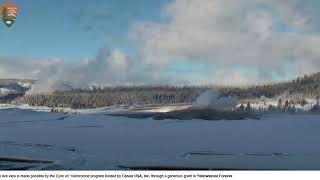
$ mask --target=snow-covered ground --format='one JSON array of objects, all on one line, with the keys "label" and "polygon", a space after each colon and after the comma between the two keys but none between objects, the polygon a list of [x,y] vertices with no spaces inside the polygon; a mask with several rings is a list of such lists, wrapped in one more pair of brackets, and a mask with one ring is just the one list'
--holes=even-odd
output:
[{"label": "snow-covered ground", "polygon": [[19,85],[22,87],[26,88],[31,89],[32,85],[32,83],[26,82],[18,82],[18,86]]},{"label": "snow-covered ground", "polygon": [[33,110],[11,108],[7,109],[0,109],[0,169],[6,162],[1,162],[2,157],[44,160],[55,161],[55,165],[43,167],[55,169],[118,169],[122,167],[178,167],[195,168],[246,169],[320,169],[320,149],[319,136],[320,122],[319,115],[305,114],[290,115],[286,114],[270,114],[263,116],[261,120],[223,121],[204,121],[200,120],[186,121],[169,120],[157,121],[150,119],[130,119],[123,117],[114,117],[107,115],[109,111],[97,113],[73,114],[64,114],[32,111]]},{"label": "snow-covered ground", "polygon": [[[143,105],[127,106],[121,105],[115,106],[103,107],[91,109],[83,109],[61,108],[54,108],[55,111],[60,112],[70,113],[85,114],[105,114],[106,112],[110,113],[115,112],[125,112],[129,111],[136,112],[168,112],[176,110],[180,110],[185,109],[191,107],[191,105],[189,104],[174,104],[170,105]],[[40,112],[51,112],[53,108],[42,106],[31,106],[27,104],[18,105],[10,104],[0,104],[0,109],[19,109],[30,110]]]},{"label": "snow-covered ground", "polygon": [[25,104],[21,105],[7,104],[0,104],[0,110],[3,109],[17,109],[26,110],[30,110],[38,112],[50,112],[51,110],[51,108],[42,106],[32,106]]}]

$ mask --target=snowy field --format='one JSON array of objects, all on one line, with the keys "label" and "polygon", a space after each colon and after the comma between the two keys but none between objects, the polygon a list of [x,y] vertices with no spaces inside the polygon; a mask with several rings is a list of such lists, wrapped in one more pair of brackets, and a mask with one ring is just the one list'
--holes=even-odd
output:
[{"label": "snowy field", "polygon": [[158,121],[150,119],[130,119],[123,117],[113,117],[108,115],[109,111],[97,113],[64,114],[43,112],[39,112],[28,109],[7,108],[1,107],[0,112],[0,169],[75,169],[79,170],[142,169],[170,168],[175,169],[259,169],[315,169],[320,170],[320,145],[319,141],[320,131],[320,116],[313,114],[272,114],[264,115],[260,120],[222,121],[211,121],[195,120],[189,121],[167,120]]}]

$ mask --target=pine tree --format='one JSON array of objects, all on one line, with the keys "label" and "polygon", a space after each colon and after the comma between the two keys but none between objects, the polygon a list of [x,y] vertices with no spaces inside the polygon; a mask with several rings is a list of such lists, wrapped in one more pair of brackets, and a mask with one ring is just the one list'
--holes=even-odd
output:
[{"label": "pine tree", "polygon": [[282,100],[283,99],[279,98],[277,107],[278,111],[281,111],[282,109]]},{"label": "pine tree", "polygon": [[240,108],[239,107],[240,111],[244,111],[245,110],[245,106],[241,103]]},{"label": "pine tree", "polygon": [[251,102],[248,102],[246,107],[245,110],[247,111],[251,111],[252,109],[250,103]]}]

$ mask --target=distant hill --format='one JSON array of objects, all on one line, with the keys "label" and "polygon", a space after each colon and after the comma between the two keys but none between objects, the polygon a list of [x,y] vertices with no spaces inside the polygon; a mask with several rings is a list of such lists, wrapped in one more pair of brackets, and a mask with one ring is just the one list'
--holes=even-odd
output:
[{"label": "distant hill", "polygon": [[1,85],[16,84],[20,82],[21,83],[31,83],[31,84],[35,82],[35,80],[27,79],[0,79],[0,85]]},{"label": "distant hill", "polygon": [[33,80],[27,79],[0,79],[0,103],[7,103],[25,95],[26,93],[31,87],[34,82]]}]

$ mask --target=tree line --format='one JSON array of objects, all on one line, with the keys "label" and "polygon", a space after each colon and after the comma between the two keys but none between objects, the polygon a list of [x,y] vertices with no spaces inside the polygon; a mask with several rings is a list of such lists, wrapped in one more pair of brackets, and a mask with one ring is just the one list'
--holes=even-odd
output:
[{"label": "tree line", "polygon": [[202,93],[208,89],[205,87],[179,87],[161,86],[153,87],[145,86],[135,87],[106,87],[105,88],[97,87],[78,89],[74,89],[66,91],[57,91],[50,94],[32,94],[23,96],[18,98],[15,102],[17,104],[28,104],[32,106],[64,107],[69,107],[77,109],[89,108],[93,108],[116,105],[132,105],[155,104],[164,104],[187,103],[191,103],[195,101],[198,96]]},{"label": "tree line", "polygon": [[314,99],[320,95],[320,73],[315,73],[310,75],[297,78],[291,81],[269,84],[244,87],[231,87],[195,86],[173,87],[175,86],[134,86],[112,87],[107,87],[93,86],[89,88],[72,89],[64,91],[58,91],[48,94],[32,94],[17,98],[14,103],[19,104],[28,104],[32,106],[64,107],[68,107],[77,109],[102,107],[116,105],[151,104],[163,104],[186,103],[191,103],[195,101],[199,95],[208,90],[214,88],[219,90],[221,96],[231,96],[236,97],[239,99],[251,99],[265,97],[270,98],[281,97],[288,100],[292,105],[296,104],[300,104],[307,98],[312,98]]}]

